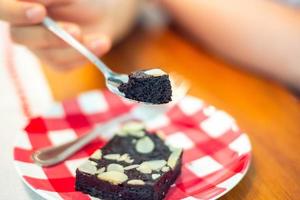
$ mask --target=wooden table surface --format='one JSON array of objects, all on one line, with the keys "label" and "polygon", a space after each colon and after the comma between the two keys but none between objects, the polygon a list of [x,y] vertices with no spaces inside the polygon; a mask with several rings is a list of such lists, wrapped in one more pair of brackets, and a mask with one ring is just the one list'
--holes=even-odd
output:
[{"label": "wooden table surface", "polygon": [[[190,81],[192,86],[190,94],[201,98],[213,105],[225,110],[235,117],[242,129],[249,134],[253,148],[253,161],[247,175],[239,185],[221,199],[235,200],[239,199],[248,200],[267,200],[300,199],[300,114],[300,104],[298,99],[290,92],[279,84],[242,70],[221,60],[209,54],[175,30],[169,29],[161,32],[151,33],[138,29],[122,43],[115,47],[111,53],[104,58],[108,65],[120,72],[129,72],[140,67],[149,68],[155,66],[161,67],[167,71],[174,71],[181,74]],[[70,72],[58,72],[44,66],[45,73],[49,81],[54,97],[58,100],[71,97],[83,91],[104,87],[102,76],[91,64]]]}]

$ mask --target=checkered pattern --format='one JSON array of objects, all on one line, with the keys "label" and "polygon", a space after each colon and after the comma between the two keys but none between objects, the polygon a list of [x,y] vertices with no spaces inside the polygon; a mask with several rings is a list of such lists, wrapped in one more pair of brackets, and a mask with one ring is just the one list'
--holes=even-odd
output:
[{"label": "checkered pattern", "polygon": [[[184,148],[182,173],[167,195],[166,199],[171,200],[184,199],[182,200],[215,199],[226,193],[240,181],[249,167],[251,146],[247,135],[241,132],[235,123],[234,119],[224,112],[216,109],[193,97],[187,97],[164,115],[160,116],[160,120],[155,119],[146,123],[149,130],[163,130],[168,144]],[[33,151],[42,147],[60,144],[73,139],[88,132],[95,123],[102,123],[110,120],[124,113],[129,113],[137,104],[130,103],[106,91],[102,92],[97,91],[84,94],[75,99],[68,100],[54,106],[50,113],[42,117],[35,118],[31,120],[23,133],[18,136],[14,151],[14,157],[16,168],[27,185],[33,189],[46,199],[75,199],[82,200],[92,198],[74,190],[75,177],[75,169],[94,151],[106,143],[106,139],[101,137],[97,139],[63,163],[49,168],[43,168],[34,164],[30,158]]]}]

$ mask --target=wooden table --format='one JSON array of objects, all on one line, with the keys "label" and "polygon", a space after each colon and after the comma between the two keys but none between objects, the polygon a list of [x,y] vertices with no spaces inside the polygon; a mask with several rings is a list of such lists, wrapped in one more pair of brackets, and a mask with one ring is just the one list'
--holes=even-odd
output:
[{"label": "wooden table", "polygon": [[[140,67],[148,67],[159,66],[168,71],[174,71],[181,74],[191,82],[192,86],[190,94],[199,97],[216,106],[225,110],[235,117],[243,130],[249,134],[253,147],[253,161],[250,169],[243,181],[222,199],[234,200],[241,199],[245,200],[288,199],[300,199],[300,193],[300,108],[299,100],[286,89],[279,84],[242,70],[221,60],[209,54],[179,33],[171,28],[158,33],[150,33],[139,29],[123,42],[116,47],[105,59],[108,65],[121,72],[129,72]],[[50,83],[54,96],[58,100],[70,97],[87,90],[104,87],[102,75],[91,65],[70,72],[58,72],[46,67],[44,69]]]}]

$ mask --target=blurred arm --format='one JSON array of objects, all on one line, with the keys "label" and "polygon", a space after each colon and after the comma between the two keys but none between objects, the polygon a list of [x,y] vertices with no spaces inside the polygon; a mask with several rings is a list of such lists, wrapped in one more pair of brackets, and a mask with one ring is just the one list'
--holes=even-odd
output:
[{"label": "blurred arm", "polygon": [[161,0],[163,4],[180,24],[198,40],[204,42],[211,48],[220,54],[245,66],[249,66],[251,69],[262,72],[268,75],[285,82],[300,90],[300,11],[271,1],[263,0],[253,0],[249,1],[231,0],[222,1],[214,0]]}]

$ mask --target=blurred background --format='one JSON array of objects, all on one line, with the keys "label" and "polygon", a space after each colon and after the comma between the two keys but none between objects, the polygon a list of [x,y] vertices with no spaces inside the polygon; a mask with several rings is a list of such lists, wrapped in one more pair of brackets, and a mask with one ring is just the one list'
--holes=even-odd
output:
[{"label": "blurred background", "polygon": [[[106,14],[110,20],[97,28],[90,26],[83,32],[87,34],[93,33],[110,38],[98,53],[105,63],[117,72],[128,73],[136,70],[158,67],[168,72],[175,72],[181,75],[191,83],[190,94],[230,113],[249,136],[253,144],[253,162],[247,177],[229,194],[222,199],[297,199],[300,194],[297,177],[300,177],[300,144],[300,108],[298,95],[300,88],[300,2],[296,0],[285,1],[257,0],[246,1],[230,0],[226,1],[172,0],[142,1],[132,0],[126,1],[111,0],[108,4],[105,0],[79,1],[79,8],[70,6],[60,10],[59,4],[49,6],[49,14],[58,20],[67,21],[74,15],[65,11],[73,8],[76,12],[76,19],[70,21],[85,25],[87,19],[80,19],[90,8],[87,2],[93,5],[90,13],[102,14],[94,19],[98,25]],[[31,46],[39,40],[52,48],[51,41],[46,30],[26,29],[32,25],[24,25],[20,21],[14,22],[18,15],[10,15],[15,9],[9,9],[14,1],[2,0],[0,4],[0,19],[6,20],[0,23],[0,117],[2,121],[0,125],[1,151],[6,156],[1,158],[5,169],[0,172],[0,176],[9,176],[7,183],[1,182],[0,186],[9,185],[9,188],[18,188],[20,199],[27,193],[19,182],[11,163],[11,150],[16,132],[22,129],[30,117],[37,116],[46,111],[54,102],[71,98],[83,92],[98,89],[104,89],[103,75],[91,64],[84,61],[67,68],[63,65],[71,60],[68,51],[60,51],[60,47],[53,48],[58,53]],[[9,189],[1,199],[8,199],[15,189]],[[41,35],[47,34],[47,37],[38,38],[38,31],[42,31]],[[52,62],[58,57],[63,62]],[[77,58],[80,54],[71,53]],[[8,29],[10,19],[11,32]],[[31,23],[38,27],[39,23]],[[123,17],[120,13],[125,13]]]}]

